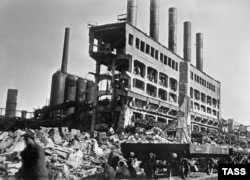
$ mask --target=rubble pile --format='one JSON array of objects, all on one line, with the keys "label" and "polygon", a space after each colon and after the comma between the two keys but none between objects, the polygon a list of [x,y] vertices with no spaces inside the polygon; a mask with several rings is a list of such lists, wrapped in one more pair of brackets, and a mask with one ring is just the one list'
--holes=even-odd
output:
[{"label": "rubble pile", "polygon": [[[18,170],[21,166],[20,152],[26,147],[22,137],[23,134],[30,132],[34,134],[36,141],[45,151],[48,168],[53,168],[60,171],[65,179],[78,179],[97,174],[102,172],[102,164],[108,161],[108,158],[111,151],[122,143],[162,143],[166,144],[173,143],[171,144],[178,143],[174,136],[169,135],[161,129],[157,127],[148,130],[138,127],[132,132],[128,132],[114,133],[114,131],[104,132],[81,132],[78,130],[73,129],[69,132],[67,128],[64,128],[59,132],[57,128],[42,128],[38,130],[27,129],[25,130],[18,130],[14,132],[0,132],[0,175],[3,174],[13,176],[18,172]],[[207,138],[206,142],[214,146],[219,145]],[[120,160],[121,159],[125,160],[122,155],[121,151],[119,151]],[[196,144],[198,142],[192,142]]]},{"label": "rubble pile", "polygon": [[[42,128],[38,130],[27,129],[25,130],[18,130],[14,132],[0,132],[0,161],[1,169],[6,169],[7,172],[0,172],[1,174],[15,175],[15,174],[21,166],[20,152],[26,147],[22,137],[23,134],[30,132],[34,134],[36,138],[36,142],[45,150],[46,160],[49,163],[53,162],[52,164],[60,169],[63,174],[64,178],[71,179],[78,179],[102,172],[102,163],[107,161],[107,160],[112,148],[124,142],[129,143],[177,143],[173,137],[164,138],[164,134],[161,129],[156,127],[146,131],[139,128],[133,133],[118,133],[120,134],[101,132],[81,132],[78,130],[73,129],[69,132],[67,128],[63,128],[63,134],[60,134],[57,128]],[[121,158],[123,158],[121,152],[120,153]]]}]

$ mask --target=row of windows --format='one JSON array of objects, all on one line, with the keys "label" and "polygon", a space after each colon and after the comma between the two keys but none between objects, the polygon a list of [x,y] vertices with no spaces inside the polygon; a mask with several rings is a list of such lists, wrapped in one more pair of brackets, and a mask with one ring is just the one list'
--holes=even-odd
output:
[{"label": "row of windows", "polygon": [[199,100],[203,103],[205,103],[216,108],[216,107],[219,108],[219,100],[216,99],[203,93],[198,91],[199,90],[193,89],[191,86],[190,91],[190,97],[196,99],[194,100]]},{"label": "row of windows", "polygon": [[[162,53],[159,53],[159,51],[153,47],[147,44],[143,41],[138,38],[136,38],[135,43],[135,47],[142,52],[144,52],[157,60],[160,58],[160,60],[163,64],[167,65],[171,68],[177,71],[178,71],[178,62],[176,62]],[[133,46],[134,40],[134,38],[132,34],[129,34],[129,42],[128,40],[129,45]]]},{"label": "row of windows", "polygon": [[215,116],[217,115],[217,111],[212,109],[209,107],[205,107],[204,105],[200,105],[200,104],[196,102],[194,104],[191,100],[191,108],[201,111],[206,113],[211,114]]},{"label": "row of windows", "polygon": [[215,86],[212,84],[208,82],[199,76],[195,74],[191,71],[190,75],[191,77],[190,78],[200,84],[215,92]]},{"label": "row of windows", "polygon": [[177,91],[178,81],[175,79],[170,77],[170,78],[165,74],[161,72],[159,72],[155,69],[149,66],[147,67],[141,62],[137,60],[134,60],[134,69],[133,73],[143,78],[147,77],[148,80],[152,82],[157,84],[157,83],[161,85],[162,86],[167,88],[169,86],[173,91]]},{"label": "row of windows", "polygon": [[[157,87],[154,86],[150,84],[146,84],[146,94],[152,97],[156,97],[162,100],[172,102],[177,102],[177,95],[173,93],[168,93],[166,90],[159,88],[157,92]],[[142,81],[138,79],[133,79],[133,87],[139,89],[143,91],[145,91],[145,83]]]},{"label": "row of windows", "polygon": [[136,112],[133,112],[133,114],[132,118],[136,121],[144,119],[150,119],[154,121],[155,122],[160,122],[166,124],[164,123],[168,124],[172,122],[173,121],[167,118],[159,117],[158,117],[147,114],[144,115],[144,114]]}]

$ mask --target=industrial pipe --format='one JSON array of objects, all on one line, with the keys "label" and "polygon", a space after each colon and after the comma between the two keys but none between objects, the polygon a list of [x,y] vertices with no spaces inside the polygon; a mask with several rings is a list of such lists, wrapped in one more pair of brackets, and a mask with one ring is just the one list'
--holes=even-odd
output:
[{"label": "industrial pipe", "polygon": [[158,0],[150,0],[150,36],[156,40],[157,41],[159,41],[159,5]]},{"label": "industrial pipe", "polygon": [[172,7],[173,8],[169,8],[169,29],[168,34],[169,32],[168,37],[169,37],[168,46],[170,50],[176,53],[177,49],[177,9]]},{"label": "industrial pipe", "polygon": [[187,61],[191,61],[191,22],[184,22],[184,60]]},{"label": "industrial pipe", "polygon": [[203,71],[203,34],[201,33],[196,33],[196,66],[198,70]]},{"label": "industrial pipe", "polygon": [[137,13],[138,1],[136,0],[128,0],[127,3],[127,22],[134,26],[138,25],[137,24]]},{"label": "industrial pipe", "polygon": [[63,54],[62,61],[61,70],[63,73],[67,73],[68,57],[69,42],[69,38],[70,30],[69,28],[65,28],[65,36],[64,41]]}]

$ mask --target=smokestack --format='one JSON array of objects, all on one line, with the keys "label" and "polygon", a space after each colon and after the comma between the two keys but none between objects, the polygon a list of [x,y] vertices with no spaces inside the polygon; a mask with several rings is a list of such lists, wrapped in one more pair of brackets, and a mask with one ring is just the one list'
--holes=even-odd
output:
[{"label": "smokestack", "polygon": [[191,61],[191,22],[184,22],[184,60],[187,61]]},{"label": "smokestack", "polygon": [[203,34],[201,33],[196,33],[196,66],[198,70],[203,71]]},{"label": "smokestack", "polygon": [[177,41],[177,9],[172,7],[173,8],[169,8],[169,33],[168,35],[169,39],[168,44],[169,44],[168,46],[170,50],[176,53],[177,49],[177,45],[176,47]]},{"label": "smokestack", "polygon": [[157,42],[159,39],[159,9],[158,0],[150,0],[150,36],[156,40]]},{"label": "smokestack", "polygon": [[128,0],[127,3],[127,22],[134,26],[138,25],[137,24],[137,13],[138,1],[136,0]]},{"label": "smokestack", "polygon": [[67,73],[68,56],[69,42],[69,36],[70,30],[69,28],[65,28],[65,36],[64,40],[63,55],[62,60],[61,71],[65,73]]},{"label": "smokestack", "polygon": [[16,115],[17,98],[18,91],[17,89],[8,89],[7,97],[6,106],[6,111],[5,116],[8,117],[15,117]]}]

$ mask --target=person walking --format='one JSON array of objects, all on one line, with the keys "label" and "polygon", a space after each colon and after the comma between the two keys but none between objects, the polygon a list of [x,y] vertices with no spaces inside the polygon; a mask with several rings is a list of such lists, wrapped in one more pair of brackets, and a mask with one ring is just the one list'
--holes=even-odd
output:
[{"label": "person walking", "polygon": [[25,149],[21,152],[22,164],[22,165],[17,174],[17,179],[22,180],[47,180],[48,178],[48,171],[46,167],[45,158],[45,153],[43,149],[35,142],[35,138],[33,134],[31,133],[27,133],[23,135],[23,139],[24,139],[26,145]]},{"label": "person walking", "polygon": [[116,173],[113,167],[112,167],[106,162],[102,164],[103,169],[104,169],[102,177],[102,179],[107,180],[115,180],[115,177]]}]

